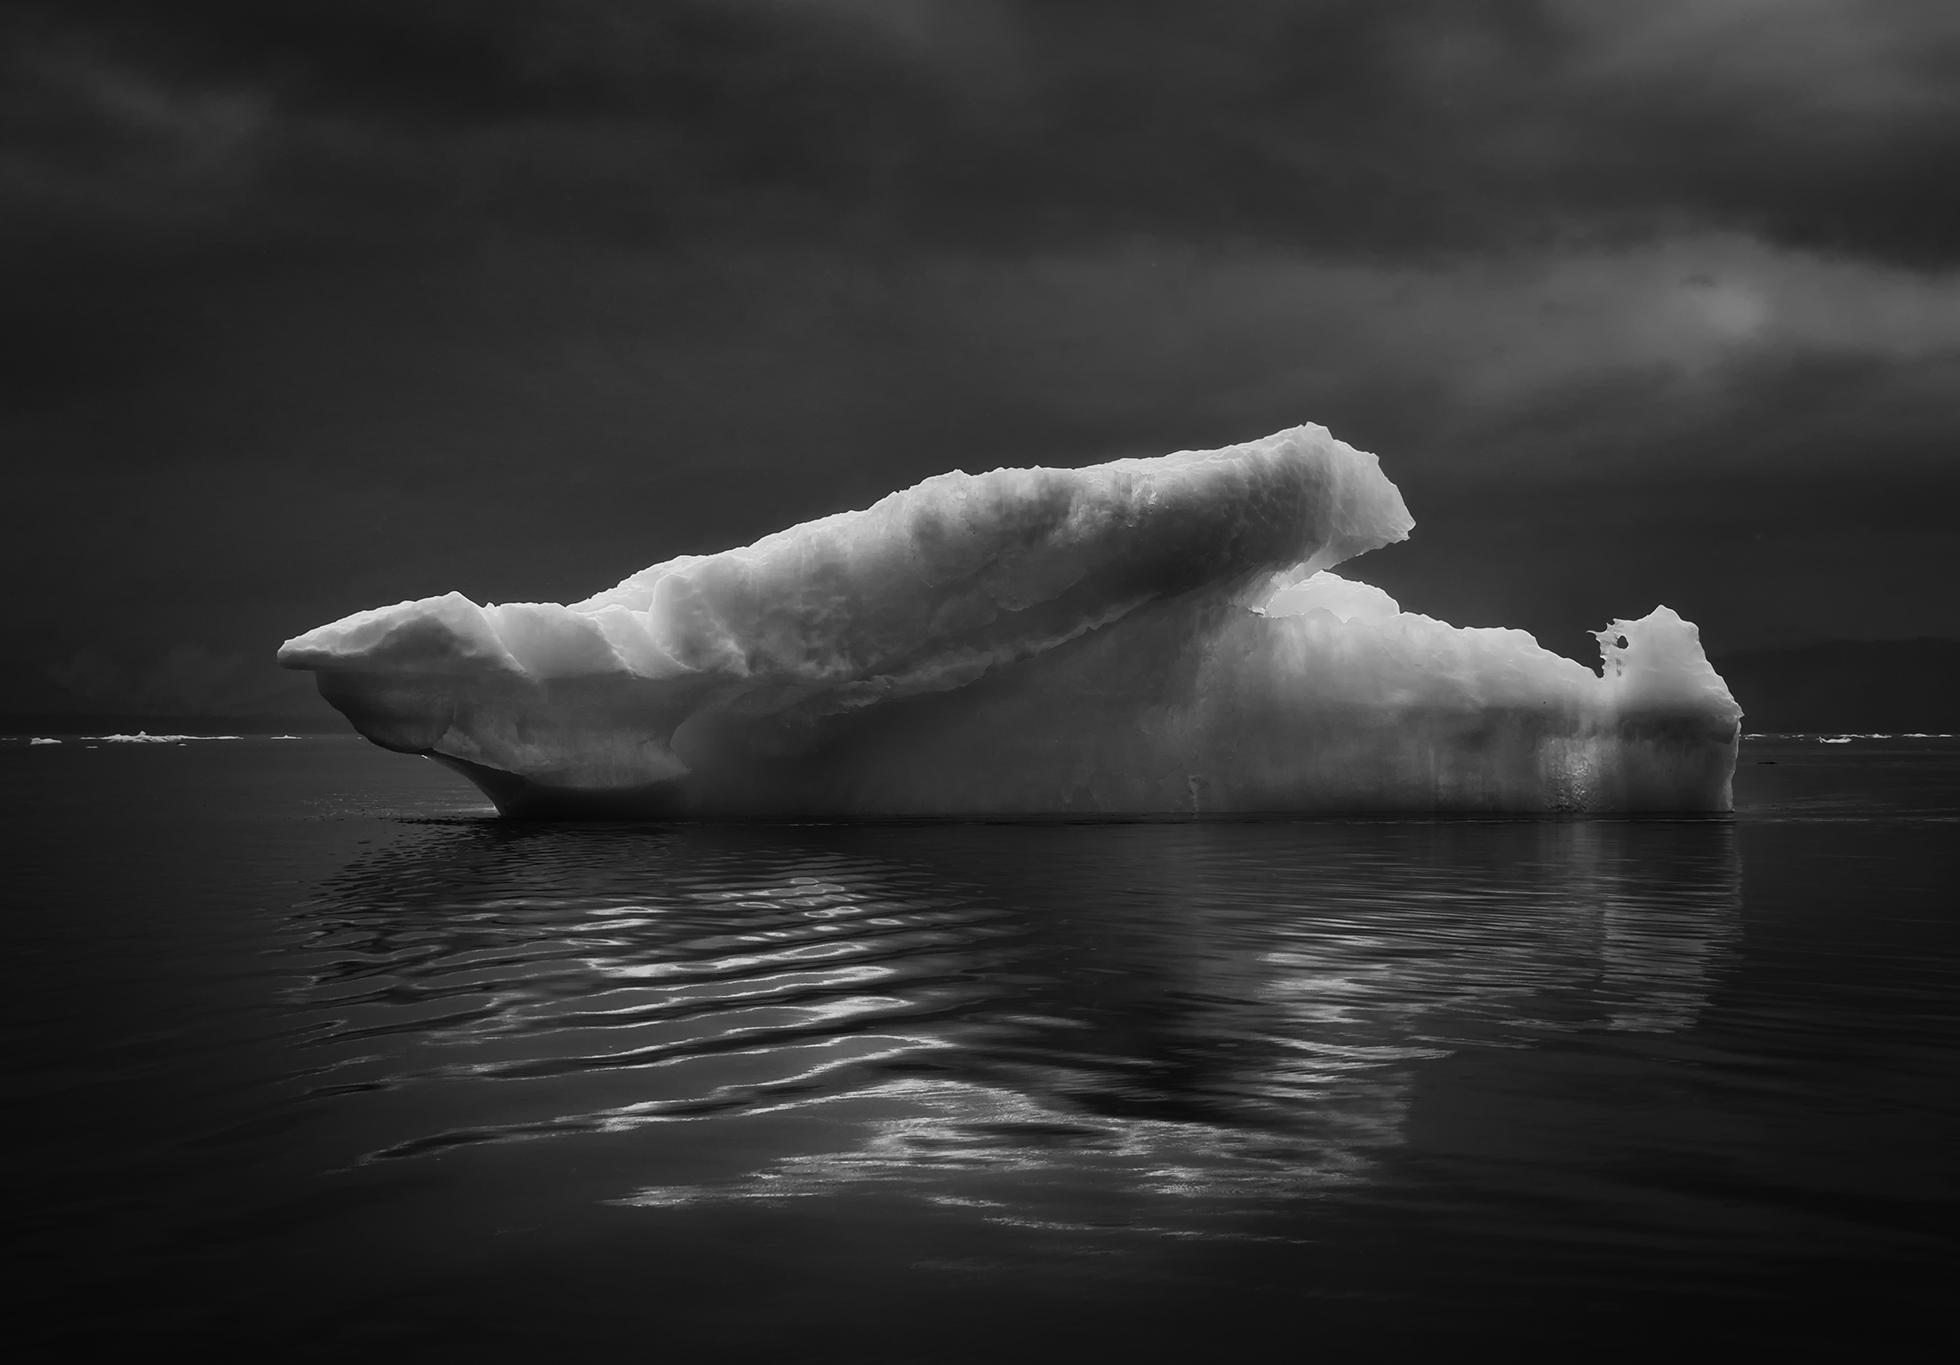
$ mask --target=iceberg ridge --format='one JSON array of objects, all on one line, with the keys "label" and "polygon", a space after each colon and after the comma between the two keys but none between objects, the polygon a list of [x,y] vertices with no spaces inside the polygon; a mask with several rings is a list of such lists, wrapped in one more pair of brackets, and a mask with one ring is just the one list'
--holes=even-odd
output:
[{"label": "iceberg ridge", "polygon": [[1243,445],[1075,469],[1012,469],[939,475],[863,510],[822,518],[726,553],[670,559],[582,602],[478,605],[457,592],[357,613],[286,642],[279,662],[316,673],[322,694],[374,743],[437,758],[470,775],[506,814],[719,818],[1212,815],[1327,810],[1727,810],[1740,711],[1702,653],[1695,628],[1665,608],[1601,631],[1603,674],[1547,652],[1521,631],[1462,629],[1402,610],[1387,594],[1328,572],[1345,559],[1405,538],[1414,522],[1375,458],[1306,425]]}]

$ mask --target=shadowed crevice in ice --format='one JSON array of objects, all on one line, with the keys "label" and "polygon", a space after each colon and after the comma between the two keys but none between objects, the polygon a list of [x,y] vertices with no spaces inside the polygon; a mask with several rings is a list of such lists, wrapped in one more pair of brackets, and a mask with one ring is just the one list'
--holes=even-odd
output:
[{"label": "shadowed crevice in ice", "polygon": [[1460,629],[1402,610],[1384,594],[1326,572],[1345,559],[1406,537],[1413,521],[1376,460],[1312,426],[1238,446],[1091,467],[945,474],[860,511],[800,525],[736,551],[666,561],[582,603],[479,606],[457,593],[360,613],[287,642],[280,662],[318,672],[322,694],[378,745],[433,756],[471,777],[507,815],[661,818],[1123,817],[1347,810],[1594,811],[1727,810],[1740,712],[1703,655],[1695,628],[1665,608],[1601,632],[1602,674],[1545,651],[1521,631]]}]

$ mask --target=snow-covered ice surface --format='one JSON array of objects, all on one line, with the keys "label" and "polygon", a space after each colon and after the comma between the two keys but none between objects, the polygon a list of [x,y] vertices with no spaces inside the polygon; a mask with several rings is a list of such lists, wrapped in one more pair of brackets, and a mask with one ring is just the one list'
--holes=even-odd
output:
[{"label": "snow-covered ice surface", "polygon": [[286,642],[280,663],[317,672],[321,693],[378,745],[436,757],[471,775],[506,814],[727,818],[1174,816],[1322,811],[1726,811],[1741,712],[1703,654],[1695,627],[1665,607],[1601,631],[1602,673],[1544,650],[1524,631],[1458,628],[1402,609],[1383,592],[1329,572],[1343,560],[1406,537],[1414,522],[1375,458],[1306,425],[1240,446],[1068,470],[1014,469],[940,475],[864,510],[820,519],[721,554],[670,559],[580,603],[479,605],[456,593],[358,613]]}]

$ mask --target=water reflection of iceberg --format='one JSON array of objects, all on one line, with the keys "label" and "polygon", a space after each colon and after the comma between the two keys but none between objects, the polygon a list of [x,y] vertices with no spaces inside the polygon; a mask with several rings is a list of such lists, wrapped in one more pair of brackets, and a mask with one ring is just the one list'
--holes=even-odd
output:
[{"label": "water reflection of iceberg", "polygon": [[1314,824],[759,830],[427,825],[356,863],[302,908],[309,980],[295,995],[321,1063],[313,1095],[347,1115],[349,1139],[372,1157],[411,1157],[479,1141],[633,1135],[619,1197],[646,1205],[813,1196],[874,1184],[993,1220],[1239,1233],[1273,1200],[1367,1177],[1372,1160],[1402,1141],[1420,1072],[1468,1049],[1527,1048],[1572,1030],[1678,1030],[1704,1009],[1736,932],[1741,881],[1732,828],[1718,823],[1363,822]]}]

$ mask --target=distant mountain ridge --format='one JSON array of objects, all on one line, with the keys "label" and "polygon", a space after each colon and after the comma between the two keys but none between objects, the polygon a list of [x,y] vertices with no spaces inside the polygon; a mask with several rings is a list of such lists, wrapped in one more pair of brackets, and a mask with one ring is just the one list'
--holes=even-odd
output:
[{"label": "distant mountain ridge", "polygon": [[1878,641],[1834,641],[1802,646],[1755,649],[1716,656],[1711,661],[1744,709],[1743,728],[1748,732],[1960,733],[1960,640],[1937,638]]}]

